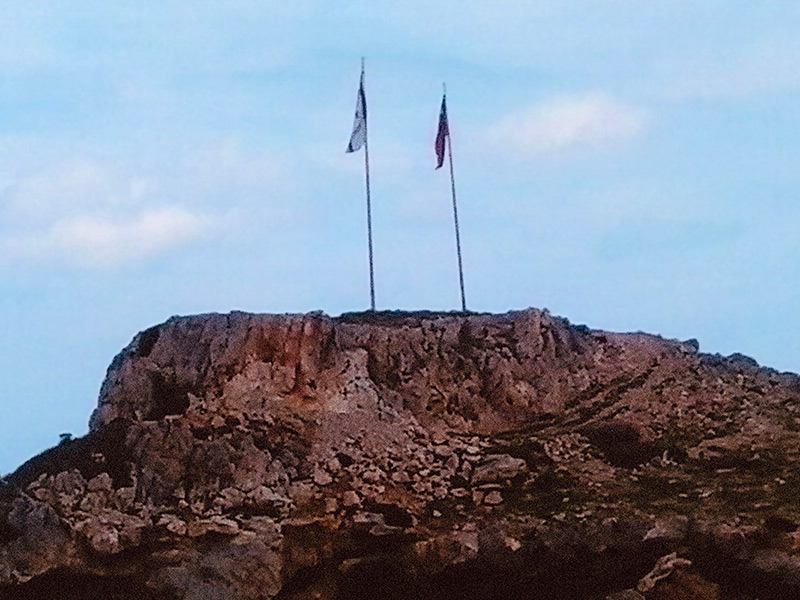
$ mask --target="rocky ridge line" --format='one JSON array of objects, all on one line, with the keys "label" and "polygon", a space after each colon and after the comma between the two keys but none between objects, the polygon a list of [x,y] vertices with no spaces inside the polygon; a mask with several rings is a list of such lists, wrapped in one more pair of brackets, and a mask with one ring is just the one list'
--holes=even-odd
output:
[{"label": "rocky ridge line", "polygon": [[372,313],[341,316],[227,314],[175,318],[139,334],[111,363],[87,437],[66,442],[23,465],[0,486],[0,598],[67,598],[77,588],[82,598],[279,599],[331,598],[606,598],[800,598],[800,479],[796,471],[800,433],[800,377],[763,368],[740,354],[728,358],[699,354],[695,341],[679,342],[645,334],[616,334],[575,326],[544,311],[530,310],[499,315]]}]

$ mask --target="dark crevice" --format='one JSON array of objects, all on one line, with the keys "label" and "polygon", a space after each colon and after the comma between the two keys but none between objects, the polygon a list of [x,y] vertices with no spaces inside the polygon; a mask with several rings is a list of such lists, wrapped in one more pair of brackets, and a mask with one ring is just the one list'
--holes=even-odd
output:
[{"label": "dark crevice", "polygon": [[337,461],[338,460],[342,467],[346,468],[352,465],[355,461],[350,455],[342,452],[336,454]]},{"label": "dark crevice", "polygon": [[734,553],[723,551],[710,539],[703,536],[692,536],[685,555],[692,560],[694,570],[707,579],[718,584],[722,590],[721,598],[741,600],[786,600],[800,598],[800,581],[793,577],[791,570],[772,572],[757,571],[747,564],[748,552]]},{"label": "dark crevice", "polygon": [[366,507],[372,512],[383,514],[386,525],[401,527],[411,527],[413,523],[412,516],[405,510],[396,504],[378,503],[367,503]]},{"label": "dark crevice", "polygon": [[410,565],[401,552],[392,552],[365,557],[338,573],[336,600],[353,600],[367,598],[379,600],[503,600],[510,598],[525,600],[600,600],[610,592],[629,587],[634,587],[639,578],[651,568],[658,555],[651,552],[641,552],[641,548],[625,547],[606,551],[587,558],[585,554],[577,552],[566,555],[556,555],[541,548],[526,549],[513,554],[500,548],[483,558],[451,566],[436,574],[426,575],[424,565]]},{"label": "dark crevice", "polygon": [[144,331],[140,334],[136,354],[141,358],[149,356],[158,340],[160,336],[160,326],[155,326]]},{"label": "dark crevice", "polygon": [[329,334],[323,339],[320,350],[320,361],[322,369],[329,368],[333,365],[333,358],[335,355],[337,349],[336,334],[336,328],[331,327]]},{"label": "dark crevice", "polygon": [[628,468],[633,468],[653,457],[657,451],[653,444],[642,441],[638,430],[630,424],[615,422],[603,422],[587,426],[582,432],[591,442],[602,451],[608,461],[615,467]]},{"label": "dark crevice", "polygon": [[12,527],[7,521],[10,510],[10,506],[0,504],[0,544],[8,544],[21,536],[22,532]]},{"label": "dark crevice", "polygon": [[152,387],[152,406],[150,412],[146,415],[146,420],[160,420],[166,416],[186,414],[190,403],[189,394],[192,390],[191,386],[178,384],[175,375],[166,376],[158,371],[150,375]]},{"label": "dark crevice", "polygon": [[158,594],[146,587],[142,579],[131,577],[106,577],[94,575],[77,574],[65,569],[59,569],[35,578],[22,585],[0,587],[0,597],[4,600],[172,600],[162,594]]}]

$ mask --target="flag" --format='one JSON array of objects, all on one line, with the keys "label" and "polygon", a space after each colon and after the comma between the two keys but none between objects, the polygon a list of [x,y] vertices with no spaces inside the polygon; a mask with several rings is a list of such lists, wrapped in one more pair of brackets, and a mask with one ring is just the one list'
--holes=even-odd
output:
[{"label": "flag", "polygon": [[437,164],[436,169],[440,168],[443,164],[444,160],[446,139],[449,135],[449,129],[446,105],[446,96],[443,95],[439,119],[438,130],[435,142],[435,150],[437,158]]},{"label": "flag", "polygon": [[346,152],[351,153],[359,150],[366,143],[367,129],[367,113],[364,89],[364,68],[362,64],[360,83],[357,99],[353,129],[349,143]]}]

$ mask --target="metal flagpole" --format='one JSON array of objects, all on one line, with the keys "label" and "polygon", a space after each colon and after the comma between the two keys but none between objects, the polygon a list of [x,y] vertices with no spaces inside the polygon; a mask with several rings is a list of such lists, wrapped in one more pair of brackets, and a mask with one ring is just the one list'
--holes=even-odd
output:
[{"label": "metal flagpole", "polygon": [[[455,232],[458,262],[460,288],[462,307],[462,312],[467,312],[465,296],[465,290],[463,273],[462,258],[460,243],[460,239],[455,186],[452,149],[450,129],[448,118],[447,133],[447,142],[451,180],[451,186],[453,205]],[[446,84],[443,82],[443,92],[446,98]]]},{"label": "metal flagpole", "polygon": [[[365,167],[366,189],[367,213],[368,244],[369,254],[370,293],[371,303],[371,310],[375,311],[376,307],[375,300],[374,273],[372,233],[371,218],[370,176],[369,167],[368,134],[367,118],[365,92],[362,86],[364,116],[365,150]],[[362,74],[364,70],[364,57],[362,57]]]}]

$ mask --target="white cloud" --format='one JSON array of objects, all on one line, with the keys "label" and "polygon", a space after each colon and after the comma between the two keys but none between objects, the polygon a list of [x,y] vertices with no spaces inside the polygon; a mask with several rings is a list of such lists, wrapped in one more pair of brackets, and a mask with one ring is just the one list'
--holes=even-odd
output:
[{"label": "white cloud", "polygon": [[63,219],[56,222],[46,231],[8,237],[0,242],[0,256],[9,259],[30,259],[44,261],[62,261],[89,268],[110,268],[151,256],[166,249],[187,243],[208,230],[209,223],[207,219],[177,207],[147,210],[131,218],[118,218],[114,219],[87,215]]},{"label": "white cloud", "polygon": [[295,194],[298,184],[292,177],[294,162],[272,153],[244,148],[234,139],[211,140],[188,150],[179,147],[174,153],[181,158],[138,155],[127,157],[49,159],[32,168],[32,157],[24,158],[10,173],[0,192],[0,267],[43,264],[71,267],[108,269],[162,255],[205,234],[234,231],[241,235],[254,226],[283,228],[300,213],[296,202],[287,202],[285,197]]},{"label": "white cloud", "polygon": [[82,158],[74,158],[48,169],[17,177],[4,191],[3,220],[0,224],[0,264],[52,263],[89,268],[110,268],[146,258],[189,241],[204,232],[208,223],[205,217],[176,206],[174,201],[166,205],[155,193],[158,183],[150,178],[132,174],[118,165]]},{"label": "white cloud", "polygon": [[647,116],[644,110],[627,105],[607,94],[599,93],[557,96],[505,116],[488,131],[489,141],[513,151],[532,155],[550,151],[560,151],[599,146],[632,139],[640,135],[646,127]]}]

